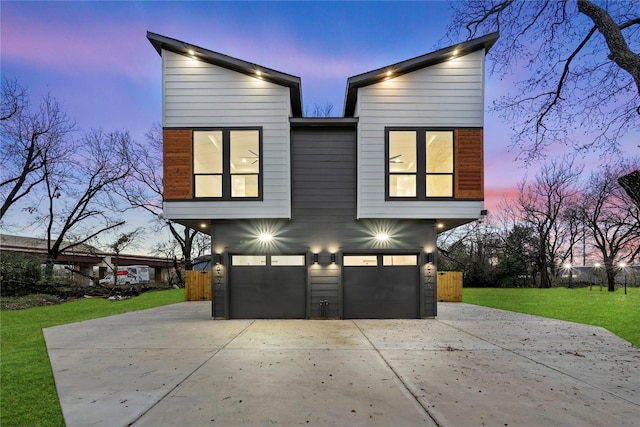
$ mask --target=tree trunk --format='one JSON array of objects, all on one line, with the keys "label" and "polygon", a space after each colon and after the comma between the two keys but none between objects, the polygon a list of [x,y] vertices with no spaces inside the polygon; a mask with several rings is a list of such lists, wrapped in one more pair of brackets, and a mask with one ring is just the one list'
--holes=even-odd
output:
[{"label": "tree trunk", "polygon": [[630,173],[619,178],[618,182],[637,206],[640,207],[640,171],[635,171]]},{"label": "tree trunk", "polygon": [[540,288],[550,288],[551,286],[551,278],[550,276],[546,258],[543,253],[540,259]]},{"label": "tree trunk", "polygon": [[615,267],[613,264],[611,259],[605,259],[605,267],[607,282],[608,291],[610,292],[614,292],[615,290],[615,280],[616,274]]}]

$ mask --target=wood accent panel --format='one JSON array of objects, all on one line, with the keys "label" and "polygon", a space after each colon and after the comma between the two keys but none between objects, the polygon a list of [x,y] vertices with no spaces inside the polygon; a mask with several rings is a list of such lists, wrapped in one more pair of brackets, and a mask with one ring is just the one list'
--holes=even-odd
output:
[{"label": "wood accent panel", "polygon": [[163,164],[164,176],[163,180],[164,192],[163,196],[164,200],[189,199],[193,199],[193,174],[192,157],[193,153],[192,136],[192,130],[163,129]]},{"label": "wood accent panel", "polygon": [[484,176],[483,133],[483,129],[457,129],[455,133],[455,199],[484,199]]}]

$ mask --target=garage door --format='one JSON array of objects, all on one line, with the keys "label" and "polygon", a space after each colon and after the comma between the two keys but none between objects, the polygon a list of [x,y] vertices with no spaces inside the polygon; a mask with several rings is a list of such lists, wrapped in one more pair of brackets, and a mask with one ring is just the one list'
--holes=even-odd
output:
[{"label": "garage door", "polygon": [[230,301],[230,317],[237,319],[257,318],[278,319],[297,319],[306,317],[306,268],[304,255],[232,255],[229,277]]},{"label": "garage door", "polygon": [[419,278],[418,255],[394,255],[372,254],[370,255],[345,255],[343,259],[343,274],[344,318],[356,319],[361,318],[419,318]]}]

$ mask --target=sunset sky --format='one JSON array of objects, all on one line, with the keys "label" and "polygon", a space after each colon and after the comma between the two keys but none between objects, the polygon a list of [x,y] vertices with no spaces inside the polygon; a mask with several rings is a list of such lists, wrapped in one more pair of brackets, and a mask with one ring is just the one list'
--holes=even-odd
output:
[{"label": "sunset sky", "polygon": [[[101,128],[106,131],[127,130],[139,141],[154,123],[161,123],[161,59],[146,38],[146,30],[301,77],[304,109],[312,109],[315,104],[332,104],[335,115],[342,113],[347,77],[427,53],[463,40],[444,40],[451,13],[446,2],[230,2],[15,2],[3,0],[0,4],[1,72],[3,77],[16,78],[30,90],[34,104],[47,90],[62,102],[68,115],[74,118],[81,129]],[[515,160],[517,152],[509,150],[509,124],[486,112],[485,121],[485,173],[486,207],[493,211],[503,196],[509,196],[527,171],[536,170]],[[487,76],[485,105],[510,88],[503,81]],[[636,151],[638,135],[627,135],[628,152]],[[509,81],[522,78],[516,73]],[[597,164],[599,159],[591,159],[589,164]]]}]

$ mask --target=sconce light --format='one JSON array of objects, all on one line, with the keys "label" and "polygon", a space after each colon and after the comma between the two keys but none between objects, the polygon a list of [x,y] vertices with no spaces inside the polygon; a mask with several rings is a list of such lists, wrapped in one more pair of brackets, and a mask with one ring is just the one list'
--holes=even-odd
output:
[{"label": "sconce light", "polygon": [[316,253],[314,253],[313,256],[313,262],[314,264],[318,264],[319,260],[319,255]]},{"label": "sconce light", "polygon": [[222,258],[221,254],[217,254],[217,252],[214,256],[214,263],[217,265],[221,264],[222,260]]},{"label": "sconce light", "polygon": [[425,263],[429,264],[434,262],[434,255],[431,251],[430,253],[426,253],[425,259]]},{"label": "sconce light", "polygon": [[335,253],[331,253],[331,264],[335,264],[336,262],[336,255]]}]

